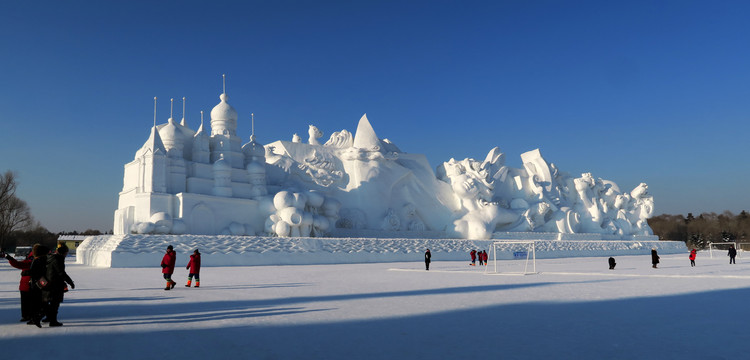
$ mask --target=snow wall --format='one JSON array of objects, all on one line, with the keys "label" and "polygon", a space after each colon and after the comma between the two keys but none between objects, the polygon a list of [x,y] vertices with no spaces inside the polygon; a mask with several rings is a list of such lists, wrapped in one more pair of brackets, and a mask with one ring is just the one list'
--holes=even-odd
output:
[{"label": "snow wall", "polygon": [[[76,250],[76,263],[96,267],[158,267],[168,245],[172,245],[177,253],[177,266],[185,266],[194,250],[199,249],[202,259],[202,266],[294,265],[423,261],[424,250],[430,248],[433,261],[446,261],[469,260],[469,250],[489,250],[494,240],[432,239],[336,238],[292,238],[245,236],[185,235],[129,235],[88,236]],[[536,258],[593,257],[602,257],[632,255],[649,255],[652,248],[656,248],[660,254],[674,254],[688,251],[684,243],[676,241],[658,241],[646,236],[643,240],[595,240],[583,236],[584,240],[563,239],[559,240],[542,239],[536,242]],[[498,259],[514,259],[514,253],[525,251],[525,246],[517,244],[504,244],[497,254]],[[517,238],[513,240],[536,240],[529,238]]]}]

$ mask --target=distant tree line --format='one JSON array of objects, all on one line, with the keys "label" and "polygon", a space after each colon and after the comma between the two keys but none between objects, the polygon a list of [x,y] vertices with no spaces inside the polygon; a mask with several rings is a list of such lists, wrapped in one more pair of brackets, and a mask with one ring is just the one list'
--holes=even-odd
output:
[{"label": "distant tree line", "polygon": [[706,249],[709,243],[728,242],[743,242],[750,241],[750,213],[743,210],[737,216],[728,210],[720,214],[712,213],[703,213],[696,217],[690,212],[687,216],[663,214],[647,220],[649,225],[660,240],[684,241],[689,248]]},{"label": "distant tree line", "polygon": [[80,233],[76,231],[70,232],[61,232],[57,234],[52,233],[45,228],[38,222],[34,220],[29,207],[26,202],[19,198],[15,195],[17,184],[16,175],[11,171],[7,171],[0,175],[0,250],[13,252],[17,246],[30,246],[39,243],[54,249],[58,235],[101,235],[101,231],[89,229]]}]

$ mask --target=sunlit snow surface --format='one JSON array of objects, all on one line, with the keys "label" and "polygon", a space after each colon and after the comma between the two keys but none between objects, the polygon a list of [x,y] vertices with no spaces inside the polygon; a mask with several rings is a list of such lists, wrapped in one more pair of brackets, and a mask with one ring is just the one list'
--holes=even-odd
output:
[{"label": "sunlit snow surface", "polygon": [[[443,261],[434,255],[430,271],[425,271],[421,254],[415,254],[414,262],[299,266],[207,267],[201,271],[201,288],[184,288],[186,256],[178,256],[176,289],[166,292],[158,264],[148,268],[99,268],[70,264],[67,270],[78,286],[67,294],[59,315],[64,327],[39,329],[19,322],[17,282],[21,273],[4,262],[0,267],[0,342],[7,353],[36,359],[54,352],[62,359],[197,359],[220,358],[263,359],[439,359],[478,358],[533,359],[739,359],[746,353],[746,328],[750,317],[744,309],[750,294],[750,263],[741,258],[732,266],[723,253],[711,260],[706,252],[699,252],[696,268],[689,267],[688,253],[662,256],[659,269],[652,269],[649,255],[617,257],[617,269],[608,271],[605,257],[537,259],[537,275],[507,275],[524,267],[522,262],[507,260],[499,264],[500,275],[485,275],[485,268],[468,266],[468,261]],[[708,344],[702,334],[715,334],[721,338]]]}]

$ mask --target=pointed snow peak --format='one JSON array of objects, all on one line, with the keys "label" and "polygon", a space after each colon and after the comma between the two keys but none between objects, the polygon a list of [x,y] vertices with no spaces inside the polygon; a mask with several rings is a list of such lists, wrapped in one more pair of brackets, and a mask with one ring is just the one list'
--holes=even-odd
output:
[{"label": "pointed snow peak", "polygon": [[157,127],[152,127],[150,136],[143,148],[146,152],[150,150],[151,153],[156,154],[166,154],[166,150],[158,130],[157,131]]},{"label": "pointed snow peak", "polygon": [[357,129],[355,135],[353,143],[354,147],[363,149],[368,150],[380,150],[380,141],[365,114],[364,114],[359,121]]}]

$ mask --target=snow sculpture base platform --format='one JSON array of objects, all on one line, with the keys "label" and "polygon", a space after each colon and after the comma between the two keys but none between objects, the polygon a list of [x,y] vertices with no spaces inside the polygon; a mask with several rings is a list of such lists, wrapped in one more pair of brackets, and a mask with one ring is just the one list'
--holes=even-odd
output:
[{"label": "snow sculpture base platform", "polygon": [[[172,244],[177,254],[177,267],[185,267],[191,253],[197,248],[202,254],[202,265],[206,267],[217,266],[291,265],[423,261],[423,253],[427,247],[431,250],[433,262],[467,260],[471,249],[489,249],[494,240],[347,238],[289,238],[245,236],[165,235],[131,235],[90,236],[77,248],[76,263],[90,266],[123,268],[134,267],[154,267],[156,272],[167,246]],[[684,242],[672,241],[640,240],[627,241],[566,239],[562,240],[541,240],[536,243],[536,258],[591,257],[603,257],[629,255],[649,255],[651,248],[656,248],[661,255],[687,252]],[[498,259],[512,259],[514,249],[510,247],[504,252],[498,250]]]}]

